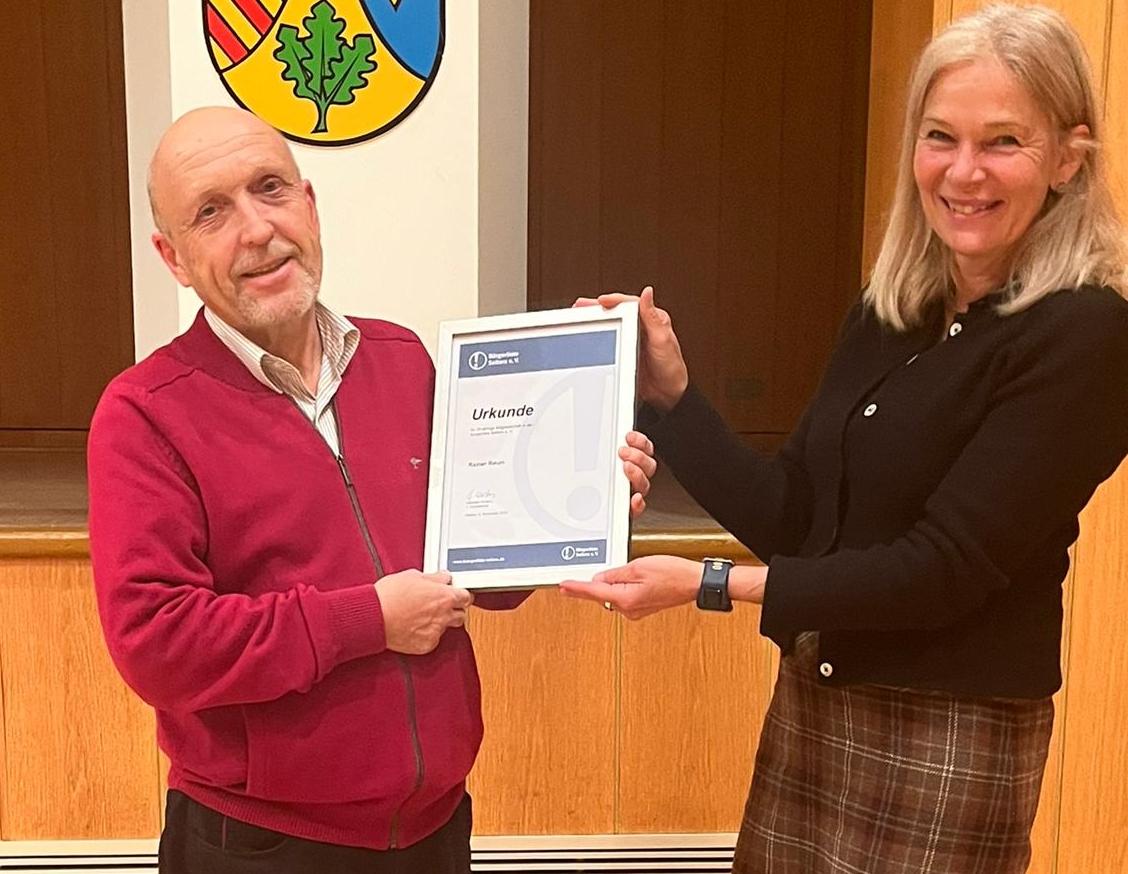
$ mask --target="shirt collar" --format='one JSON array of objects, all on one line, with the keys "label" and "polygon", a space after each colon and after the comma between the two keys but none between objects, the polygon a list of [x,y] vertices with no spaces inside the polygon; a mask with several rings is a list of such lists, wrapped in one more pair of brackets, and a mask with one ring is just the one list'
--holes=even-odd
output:
[{"label": "shirt collar", "polygon": [[[293,368],[291,364],[273,355],[228,324],[209,308],[204,307],[204,316],[209,326],[216,335],[258,381],[275,392],[286,393],[264,369],[264,362],[271,362],[273,370],[283,366]],[[315,305],[315,316],[322,343],[323,362],[327,363],[334,377],[340,379],[359,345],[360,332],[353,324],[318,301]]]}]

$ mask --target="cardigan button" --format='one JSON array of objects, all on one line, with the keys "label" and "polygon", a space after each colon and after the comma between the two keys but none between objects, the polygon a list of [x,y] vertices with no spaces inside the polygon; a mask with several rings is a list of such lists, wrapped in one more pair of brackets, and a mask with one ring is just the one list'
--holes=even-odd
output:
[{"label": "cardigan button", "polygon": [[871,403],[865,407],[862,413],[864,417],[872,417],[876,412],[878,408],[877,403]]},{"label": "cardigan button", "polygon": [[829,678],[833,673],[833,666],[828,662],[824,662],[819,665],[819,673],[825,678]]},{"label": "cardigan button", "polygon": [[950,337],[954,337],[959,334],[962,330],[962,325],[958,322],[954,322],[949,328],[948,332]]}]

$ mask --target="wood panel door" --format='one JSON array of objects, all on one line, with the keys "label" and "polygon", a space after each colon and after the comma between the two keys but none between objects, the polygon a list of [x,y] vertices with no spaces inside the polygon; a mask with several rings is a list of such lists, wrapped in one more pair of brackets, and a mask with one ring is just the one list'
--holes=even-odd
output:
[{"label": "wood panel door", "polygon": [[121,13],[121,0],[63,0],[19,5],[19,30],[0,53],[0,214],[0,428],[4,443],[20,442],[11,432],[86,429],[102,387],[134,359]]},{"label": "wood panel door", "polygon": [[844,313],[860,287],[870,38],[870,3],[853,0],[786,0],[716,3],[578,0],[566,3],[532,0],[530,27],[530,177],[528,298],[531,310],[569,305],[576,296],[655,285],[658,303],[671,312],[693,376],[739,432],[781,434],[792,429],[817,383]]}]

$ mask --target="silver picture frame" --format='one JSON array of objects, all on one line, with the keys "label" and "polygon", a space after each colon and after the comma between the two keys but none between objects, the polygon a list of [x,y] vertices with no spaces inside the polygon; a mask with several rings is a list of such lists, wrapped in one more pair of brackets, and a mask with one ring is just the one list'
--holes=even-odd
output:
[{"label": "silver picture frame", "polygon": [[513,590],[555,585],[566,579],[589,579],[598,571],[627,562],[630,538],[630,487],[617,452],[633,425],[636,397],[638,306],[630,301],[609,309],[591,306],[452,321],[440,323],[424,563],[424,571],[448,570],[457,586],[475,590]]}]

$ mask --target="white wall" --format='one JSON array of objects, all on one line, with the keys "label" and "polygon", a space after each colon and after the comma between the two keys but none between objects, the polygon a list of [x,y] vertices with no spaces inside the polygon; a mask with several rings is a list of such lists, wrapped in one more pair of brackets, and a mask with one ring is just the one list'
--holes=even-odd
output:
[{"label": "white wall", "polygon": [[149,240],[152,227],[145,184],[147,164],[163,130],[171,120],[171,93],[168,44],[168,6],[153,0],[123,0],[123,30],[129,172],[135,350],[138,361],[178,332],[178,304],[177,285],[160,262]]},{"label": "white wall", "polygon": [[[433,352],[439,320],[524,310],[526,300],[528,0],[447,0],[445,53],[434,84],[414,112],[390,131],[372,141],[339,149],[293,144],[296,160],[317,193],[325,255],[322,300],[342,313],[391,319],[414,329]],[[138,358],[189,326],[199,304],[192,290],[180,289],[163,268],[149,242],[151,228],[144,189],[148,157],[160,132],[172,119],[197,106],[233,104],[211,65],[201,34],[199,0],[123,0],[127,101],[133,222],[135,331]]]}]

